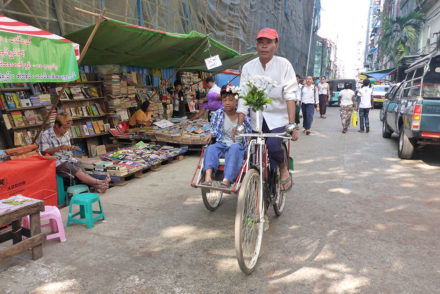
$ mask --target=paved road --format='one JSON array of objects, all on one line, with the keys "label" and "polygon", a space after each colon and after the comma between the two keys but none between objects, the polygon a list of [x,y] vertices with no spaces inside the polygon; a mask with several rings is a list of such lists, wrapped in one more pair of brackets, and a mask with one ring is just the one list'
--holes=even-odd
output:
[{"label": "paved road", "polygon": [[[434,148],[418,153],[416,160],[402,161],[397,158],[397,137],[385,140],[381,136],[377,110],[371,114],[371,133],[362,135],[352,128],[346,135],[340,132],[339,114],[336,108],[330,108],[327,120],[315,118],[312,136],[301,134],[300,141],[294,145],[295,171],[295,187],[288,200],[285,214],[279,218],[272,215],[269,231],[264,234],[263,253],[256,271],[251,277],[242,274],[236,262],[233,237],[236,196],[227,196],[219,209],[212,214],[203,207],[199,191],[188,187],[198,156],[187,156],[185,160],[167,165],[141,179],[136,179],[125,186],[112,188],[101,197],[108,220],[90,229],[77,225],[67,228],[67,242],[62,244],[52,239],[45,244],[43,258],[34,262],[27,253],[0,263],[0,293],[55,293],[59,292],[80,293],[420,293],[440,293],[440,258],[438,243],[440,236],[440,163],[439,150]],[[67,209],[63,208],[62,213],[66,220]]]}]

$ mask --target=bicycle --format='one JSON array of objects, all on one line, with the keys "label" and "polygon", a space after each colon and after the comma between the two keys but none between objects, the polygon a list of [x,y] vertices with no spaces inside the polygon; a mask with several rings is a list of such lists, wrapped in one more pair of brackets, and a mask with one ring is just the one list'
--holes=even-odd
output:
[{"label": "bicycle", "polygon": [[240,267],[243,272],[249,275],[254,271],[258,260],[261,247],[264,228],[264,217],[270,205],[272,205],[277,216],[281,216],[284,210],[286,199],[285,194],[281,189],[279,166],[271,172],[266,143],[265,142],[267,137],[275,137],[287,140],[288,144],[283,143],[285,164],[289,171],[290,166],[289,162],[290,140],[293,127],[289,125],[284,133],[269,133],[265,134],[260,131],[256,134],[241,134],[240,136],[253,138],[249,143],[246,163],[247,167],[247,171],[242,182],[238,197],[235,221],[235,248],[238,262]]},{"label": "bicycle", "polygon": [[[214,211],[220,206],[223,193],[238,193],[238,197],[235,220],[235,248],[238,262],[241,270],[245,273],[249,275],[255,270],[261,247],[264,228],[264,217],[269,206],[272,205],[277,216],[281,216],[284,210],[286,201],[285,193],[281,191],[280,176],[279,167],[271,172],[267,149],[265,142],[267,137],[276,137],[281,138],[289,143],[283,142],[284,157],[286,166],[290,170],[289,158],[291,134],[294,126],[288,125],[284,133],[269,133],[265,134],[261,132],[250,134],[238,134],[238,136],[246,137],[250,137],[251,139],[248,145],[246,156],[240,172],[235,181],[230,188],[223,188],[215,186],[205,186],[201,184],[203,177],[203,164],[204,148],[203,148],[196,171],[191,181],[191,186],[197,188],[201,188],[203,203],[208,210]],[[216,178],[221,180],[222,176],[219,172]],[[262,114],[258,113],[257,119]],[[248,247],[252,247],[250,251]]]}]

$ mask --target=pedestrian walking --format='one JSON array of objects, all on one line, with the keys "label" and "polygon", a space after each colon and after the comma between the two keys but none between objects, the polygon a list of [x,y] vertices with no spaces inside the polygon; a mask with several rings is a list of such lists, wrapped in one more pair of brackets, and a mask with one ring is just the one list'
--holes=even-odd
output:
[{"label": "pedestrian walking", "polygon": [[297,126],[296,127],[297,131],[299,129],[300,119],[301,101],[301,90],[303,86],[304,85],[300,82],[300,78],[301,78],[299,74],[296,74],[296,78],[298,86],[298,91],[297,89],[295,101],[296,101],[296,106],[295,111],[296,109],[295,116],[295,122]]},{"label": "pedestrian walking", "polygon": [[338,103],[340,107],[340,114],[342,126],[342,133],[346,133],[351,123],[351,117],[354,109],[355,99],[355,92],[351,89],[352,87],[351,83],[345,83],[344,86],[344,90],[342,90],[339,94],[338,99]]},{"label": "pedestrian walking", "polygon": [[359,112],[359,116],[360,128],[359,132],[363,133],[364,129],[368,134],[369,130],[369,112],[373,105],[372,92],[370,80],[366,79],[363,82],[362,88],[359,90],[358,94],[360,97],[358,100],[358,104],[357,108]]},{"label": "pedestrian walking", "polygon": [[301,105],[303,117],[303,122],[304,132],[307,136],[311,133],[311,129],[315,108],[319,112],[319,102],[318,93],[314,84],[312,76],[307,76],[306,80],[306,84],[302,87],[300,91],[301,99]]},{"label": "pedestrian walking", "polygon": [[321,118],[326,118],[326,112],[327,102],[329,102],[330,94],[330,89],[329,85],[326,81],[326,77],[322,75],[320,83],[318,83],[319,105],[319,106]]}]

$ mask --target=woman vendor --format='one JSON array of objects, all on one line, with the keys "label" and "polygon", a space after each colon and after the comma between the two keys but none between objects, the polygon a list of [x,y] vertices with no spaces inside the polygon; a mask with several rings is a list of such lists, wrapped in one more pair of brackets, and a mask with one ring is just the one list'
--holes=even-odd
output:
[{"label": "woman vendor", "polygon": [[130,127],[143,126],[150,126],[152,122],[151,119],[152,115],[152,111],[150,103],[146,100],[141,106],[141,108],[139,109],[130,117],[129,122]]}]

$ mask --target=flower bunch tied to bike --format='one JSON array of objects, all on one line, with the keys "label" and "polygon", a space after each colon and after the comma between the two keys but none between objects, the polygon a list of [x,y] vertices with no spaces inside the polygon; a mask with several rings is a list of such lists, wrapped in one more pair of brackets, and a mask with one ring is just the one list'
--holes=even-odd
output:
[{"label": "flower bunch tied to bike", "polygon": [[255,75],[247,81],[246,85],[248,92],[247,90],[246,96],[239,97],[245,101],[244,105],[251,107],[253,111],[264,111],[264,106],[268,104],[272,104],[272,100],[268,96],[269,92],[274,88],[278,86],[276,81],[274,81],[268,77],[263,76],[259,75]]}]

